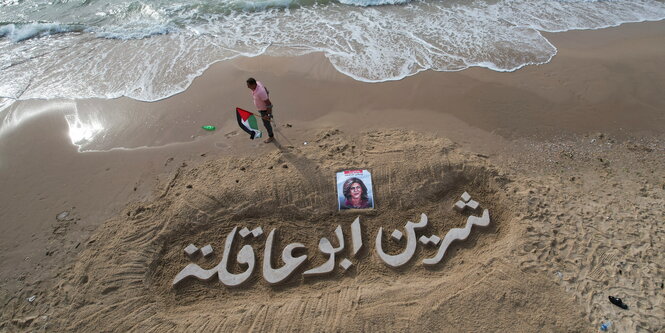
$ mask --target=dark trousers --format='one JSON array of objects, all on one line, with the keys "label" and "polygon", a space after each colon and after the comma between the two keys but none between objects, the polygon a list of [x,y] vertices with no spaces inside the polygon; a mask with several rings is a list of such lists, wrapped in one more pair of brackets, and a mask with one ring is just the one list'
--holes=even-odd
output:
[{"label": "dark trousers", "polygon": [[[267,129],[269,137],[271,138],[274,137],[273,130],[271,124],[271,122],[263,119],[263,124],[266,129]],[[259,110],[260,113],[262,117],[264,117],[268,115],[267,111],[265,110]]]}]

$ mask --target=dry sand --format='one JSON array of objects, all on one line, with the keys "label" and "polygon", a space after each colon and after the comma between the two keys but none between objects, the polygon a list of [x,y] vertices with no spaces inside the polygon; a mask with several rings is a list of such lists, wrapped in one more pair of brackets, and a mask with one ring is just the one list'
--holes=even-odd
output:
[{"label": "dry sand", "polygon": [[[25,101],[11,107],[43,111],[0,140],[0,202],[0,264],[0,329],[4,331],[446,331],[561,331],[596,331],[602,321],[611,320],[613,332],[657,332],[665,329],[665,224],[665,111],[665,22],[632,24],[598,31],[570,32],[548,36],[560,51],[551,63],[504,74],[478,69],[454,73],[427,72],[396,82],[376,84],[358,83],[336,72],[320,54],[294,58],[259,57],[215,64],[186,91],[163,101],[146,103],[129,100]],[[214,255],[196,262],[207,268],[217,264],[226,235],[235,226],[278,230],[278,249],[293,241],[305,244],[310,261],[282,286],[270,287],[256,270],[247,286],[230,290],[217,282],[188,281],[172,289],[172,278],[190,261],[181,252],[189,243],[214,245]],[[421,245],[407,267],[395,271],[382,264],[372,247],[379,226],[390,231],[427,213],[431,224],[422,234],[439,234],[464,224],[466,215],[452,211],[452,205],[466,190],[493,216],[489,228],[474,228],[468,240],[454,243],[442,263],[428,270],[419,263],[436,249]],[[73,107],[141,114],[113,136],[114,143],[127,147],[156,146],[152,148],[79,153],[69,140],[62,113]],[[231,118],[234,105],[249,108],[250,99],[242,81],[252,75],[269,85],[277,119],[277,145],[249,141]],[[340,258],[350,257],[350,224],[360,215],[365,247],[349,272],[305,279],[298,273],[321,264],[325,258],[316,251],[320,237],[331,237],[338,224],[345,230],[347,246]],[[377,209],[367,212],[337,212],[333,173],[350,167],[372,170]],[[607,302],[608,295],[619,296],[631,307],[625,311]],[[264,237],[250,242],[261,263]],[[198,127],[212,122],[220,127],[215,133],[202,133]],[[402,248],[387,239],[389,253],[397,253]]]}]

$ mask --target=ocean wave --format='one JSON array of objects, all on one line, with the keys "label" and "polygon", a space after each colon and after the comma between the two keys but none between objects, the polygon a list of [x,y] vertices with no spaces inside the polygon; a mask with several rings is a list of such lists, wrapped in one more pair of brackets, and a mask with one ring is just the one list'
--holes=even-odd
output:
[{"label": "ocean wave", "polygon": [[[53,10],[63,22],[37,23],[8,21],[7,10],[0,13],[0,119],[0,136],[19,127],[23,121],[47,109],[13,109],[8,101],[32,99],[62,99],[75,105],[64,105],[72,142],[82,151],[114,149],[127,132],[126,119],[145,117],[121,110],[111,112],[79,111],[76,104],[79,99],[128,97],[143,101],[156,101],[182,92],[212,64],[241,56],[250,57],[261,55],[293,56],[316,52],[322,53],[338,71],[358,81],[379,82],[398,80],[423,71],[459,71],[472,67],[482,67],[501,72],[514,71],[525,66],[548,63],[558,51],[541,33],[585,29],[598,29],[630,22],[665,20],[665,2],[652,0],[489,0],[415,1],[383,0],[275,0],[207,2],[203,0],[163,4],[144,0],[131,2],[85,2],[92,7],[83,8],[84,14],[72,9],[73,1]],[[136,146],[164,144],[156,141],[136,143]]]},{"label": "ocean wave", "polygon": [[106,29],[90,28],[85,29],[86,32],[89,32],[100,38],[123,40],[131,40],[147,38],[153,36],[163,35],[179,31],[179,29],[168,25],[163,25],[159,26],[148,26],[141,28],[127,29],[126,27],[122,27]]},{"label": "ocean wave", "polygon": [[13,23],[0,26],[0,38],[4,37],[8,39],[13,43],[17,43],[34,38],[40,38],[58,34],[73,33],[90,33],[100,38],[124,40],[140,39],[158,35],[163,35],[179,31],[179,29],[170,25],[156,25],[150,24],[116,27],[117,26],[105,27],[87,27],[82,25],[76,24],[46,23],[32,23],[16,24]]},{"label": "ocean wave", "polygon": [[[0,96],[18,99],[39,98],[112,98],[125,96],[145,101],[155,101],[181,92],[211,64],[240,56],[275,55],[295,55],[314,52],[323,53],[338,71],[359,81],[378,82],[401,79],[425,70],[458,71],[471,67],[483,67],[496,71],[513,71],[528,65],[548,63],[558,50],[540,33],[583,29],[596,29],[631,22],[665,20],[664,1],[640,0],[589,1],[585,0],[498,0],[487,2],[478,0],[434,1],[412,1],[399,6],[370,6],[366,0],[353,0],[353,6],[335,2],[312,2],[285,0],[207,2],[201,1],[163,4],[153,3],[113,3],[102,8],[87,8],[93,17],[84,24],[4,24],[0,29],[0,46]],[[252,8],[267,7],[261,10],[229,10],[234,7],[247,5]],[[50,38],[35,38],[30,44],[17,41],[58,33]],[[82,32],[69,35],[60,32]]]},{"label": "ocean wave", "polygon": [[57,34],[73,32],[81,32],[84,28],[79,25],[64,24],[56,23],[33,23],[15,24],[11,23],[0,26],[0,38],[5,37],[15,43],[36,37],[42,37]]},{"label": "ocean wave", "polygon": [[372,6],[393,5],[397,5],[409,3],[412,0],[339,0],[339,2],[343,4],[350,5],[365,7]]}]

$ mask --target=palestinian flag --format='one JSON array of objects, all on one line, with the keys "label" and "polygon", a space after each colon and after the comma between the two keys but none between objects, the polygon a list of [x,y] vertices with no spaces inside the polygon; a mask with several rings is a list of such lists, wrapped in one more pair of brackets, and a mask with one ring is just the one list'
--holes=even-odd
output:
[{"label": "palestinian flag", "polygon": [[259,132],[256,117],[251,112],[244,110],[240,108],[236,108],[236,112],[238,124],[243,130],[249,134],[251,139],[259,138],[263,135],[260,130]]}]

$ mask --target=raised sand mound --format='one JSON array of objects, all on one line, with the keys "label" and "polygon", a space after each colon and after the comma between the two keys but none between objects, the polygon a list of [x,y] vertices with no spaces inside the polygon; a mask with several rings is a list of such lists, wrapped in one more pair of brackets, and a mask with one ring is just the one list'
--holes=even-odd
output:
[{"label": "raised sand mound", "polygon": [[[295,148],[283,142],[276,152],[250,158],[227,157],[195,167],[184,166],[177,170],[152,202],[131,204],[123,214],[106,222],[87,243],[79,259],[46,299],[52,300],[49,329],[84,331],[222,331],[416,331],[429,330],[446,331],[496,329],[583,331],[587,326],[579,309],[554,282],[537,274],[521,272],[511,257],[523,231],[514,221],[514,203],[505,191],[509,181],[480,158],[462,154],[447,140],[404,131],[375,132],[351,138],[334,129],[321,132],[316,142]],[[434,255],[438,247],[419,244],[411,261],[399,269],[388,268],[373,250],[378,229],[384,227],[383,249],[392,255],[401,252],[406,244],[389,238],[393,229],[404,231],[406,221],[417,222],[424,212],[430,224],[417,235],[444,235],[452,228],[463,228],[468,216],[479,212],[458,212],[451,208],[465,190],[490,213],[490,226],[473,228],[467,240],[453,243],[440,264],[426,269],[421,261]],[[174,288],[171,283],[180,270],[192,261],[207,269],[215,266],[221,259],[225,239],[234,227],[263,228],[263,236],[237,241],[229,258],[235,258],[241,244],[251,244],[257,259],[256,267],[248,282],[237,288],[225,287],[215,276],[210,282],[189,278]],[[334,175],[337,170],[363,168],[372,171],[376,210],[337,212]],[[280,252],[287,244],[297,242],[307,247],[295,253],[309,258],[285,283],[271,287],[261,276],[265,239],[271,230],[277,229],[272,266],[281,266]],[[318,251],[319,240],[326,236],[336,245],[334,231],[339,225],[344,231],[346,248],[337,255],[336,270],[328,276],[303,278],[302,273],[325,262],[327,257]],[[351,222],[360,217],[364,249],[356,256],[351,255]],[[199,247],[209,244],[216,250],[208,257],[198,256],[190,260],[182,251],[190,242]],[[228,269],[235,274],[246,270],[232,259]],[[346,273],[338,264],[346,257],[354,264]]]}]

